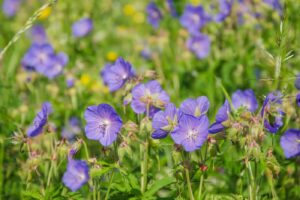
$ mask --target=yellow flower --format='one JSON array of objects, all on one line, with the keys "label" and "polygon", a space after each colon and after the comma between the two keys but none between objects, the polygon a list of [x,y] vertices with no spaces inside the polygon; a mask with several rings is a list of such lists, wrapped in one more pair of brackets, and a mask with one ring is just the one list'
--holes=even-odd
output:
[{"label": "yellow flower", "polygon": [[48,18],[50,15],[52,11],[52,7],[49,6],[43,10],[42,11],[39,16],[38,18],[42,20]]},{"label": "yellow flower", "polygon": [[116,60],[118,56],[116,52],[110,51],[109,51],[106,56],[107,60],[111,61],[112,62]]},{"label": "yellow flower", "polygon": [[124,15],[128,16],[132,16],[135,12],[135,10],[134,6],[130,4],[126,4],[123,8],[123,11]]},{"label": "yellow flower", "polygon": [[144,23],[145,19],[144,13],[140,12],[139,12],[135,14],[134,14],[133,18],[134,22],[139,24]]},{"label": "yellow flower", "polygon": [[83,74],[80,78],[80,83],[85,86],[89,85],[91,81],[91,77],[87,74]]},{"label": "yellow flower", "polygon": [[191,4],[193,4],[195,6],[200,4],[200,0],[191,0]]}]

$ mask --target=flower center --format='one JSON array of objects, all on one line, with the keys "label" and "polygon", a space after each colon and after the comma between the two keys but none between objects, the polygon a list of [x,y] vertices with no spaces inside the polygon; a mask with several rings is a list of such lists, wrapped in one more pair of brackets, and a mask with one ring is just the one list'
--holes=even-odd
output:
[{"label": "flower center", "polygon": [[188,131],[187,138],[191,140],[196,140],[197,136],[197,131],[193,129],[192,129]]}]

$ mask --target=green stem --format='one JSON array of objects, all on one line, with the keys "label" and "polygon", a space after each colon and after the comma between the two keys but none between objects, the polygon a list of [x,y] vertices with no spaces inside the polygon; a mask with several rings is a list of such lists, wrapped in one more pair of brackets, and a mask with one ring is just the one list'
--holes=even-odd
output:
[{"label": "green stem", "polygon": [[141,167],[141,192],[144,193],[146,191],[147,183],[148,165],[148,150],[149,152],[148,134],[146,140],[144,147],[143,145],[144,148],[144,152],[143,159]]},{"label": "green stem", "polygon": [[51,160],[51,164],[50,169],[48,175],[47,183],[47,187],[49,187],[52,175],[53,171],[54,162],[55,161]]},{"label": "green stem", "polygon": [[253,175],[251,164],[248,160],[246,165],[247,165],[250,180],[249,189],[249,199],[252,200],[256,200],[256,192],[257,188],[254,176]]},{"label": "green stem", "polygon": [[200,179],[199,190],[198,195],[198,199],[200,200],[202,195],[203,185],[204,180],[204,176],[205,175],[201,174]]},{"label": "green stem", "polygon": [[112,169],[112,173],[110,179],[109,184],[105,198],[105,200],[108,200],[111,187],[111,186],[113,179],[114,175],[114,171]]},{"label": "green stem", "polygon": [[87,145],[83,139],[82,141],[85,152],[87,161],[90,157],[89,156],[89,152],[87,146]]},{"label": "green stem", "polygon": [[186,167],[185,170],[186,179],[188,188],[188,189],[190,200],[194,200],[193,192],[192,189],[190,180],[189,171]]}]

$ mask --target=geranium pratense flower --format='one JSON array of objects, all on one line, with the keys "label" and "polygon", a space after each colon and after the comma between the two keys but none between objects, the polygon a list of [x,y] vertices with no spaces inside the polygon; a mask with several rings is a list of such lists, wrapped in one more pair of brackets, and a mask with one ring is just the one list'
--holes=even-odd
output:
[{"label": "geranium pratense flower", "polygon": [[147,112],[147,107],[149,112],[149,116],[153,116],[157,111],[166,106],[169,102],[169,96],[163,89],[162,91],[161,85],[155,80],[151,80],[153,81],[150,81],[145,84],[139,84],[132,89],[132,99],[131,106],[134,112],[138,114],[141,114]]},{"label": "geranium pratense flower", "polygon": [[156,139],[160,139],[164,138],[171,132],[172,132],[177,125],[178,119],[178,112],[176,107],[173,103],[169,103],[166,107],[164,111],[161,110],[156,113],[155,114],[152,121],[152,126],[154,130],[154,131],[152,134],[152,138]]},{"label": "geranium pratense flower", "polygon": [[258,103],[254,93],[253,90],[249,89],[243,91],[241,90],[237,90],[234,94],[233,92],[232,99],[232,103],[235,109],[238,109],[243,107],[247,109],[247,110],[251,112],[255,112],[258,107]]},{"label": "geranium pratense flower", "polygon": [[24,56],[22,60],[22,65],[25,70],[34,71],[43,71],[46,67],[50,65],[50,61],[51,59],[55,54],[53,47],[49,44],[33,44],[28,50],[26,54]]},{"label": "geranium pratense flower", "polygon": [[114,109],[114,108],[107,104],[100,104],[97,106],[89,106],[86,110],[84,114],[84,117],[87,122],[85,129],[85,132],[88,139],[95,140],[99,140],[100,143],[104,146],[108,146],[110,145],[116,140],[119,133],[122,127],[122,120],[115,110]]},{"label": "geranium pratense flower", "polygon": [[209,55],[211,42],[209,37],[207,35],[201,34],[197,34],[199,35],[192,36],[188,39],[186,44],[187,48],[197,56],[197,58],[202,59],[208,56]]},{"label": "geranium pratense flower", "polygon": [[263,104],[261,115],[264,119],[264,126],[268,131],[272,133],[276,133],[280,128],[283,124],[282,117],[283,119],[284,113],[281,108],[282,100],[282,96],[281,92],[277,91],[275,91],[268,94]]},{"label": "geranium pratense flower", "polygon": [[178,127],[170,134],[175,143],[178,144],[182,145],[187,152],[195,151],[195,150],[200,148],[206,140],[208,135],[209,120],[208,119],[206,115],[204,115],[199,118],[189,115],[184,114],[179,118]]},{"label": "geranium pratense flower", "polygon": [[56,77],[62,73],[65,66],[67,65],[68,61],[68,57],[65,53],[61,52],[57,54],[52,56],[49,62],[49,65],[43,68],[38,68],[38,70],[37,71],[44,75],[48,77],[48,79],[52,79]]},{"label": "geranium pratense flower", "polygon": [[204,8],[201,6],[200,5],[195,7],[192,5],[187,5],[185,8],[183,15],[180,17],[180,21],[181,25],[187,29],[191,34],[198,34],[201,28],[211,20],[209,15],[205,12]]},{"label": "geranium pratense flower", "polygon": [[216,115],[216,122],[211,125],[209,129],[209,133],[217,133],[223,131],[225,128],[223,124],[222,123],[228,120],[230,111],[230,106],[228,101],[226,100],[224,104],[220,107]]},{"label": "geranium pratense flower", "polygon": [[83,18],[79,20],[74,23],[72,27],[72,33],[74,37],[78,38],[83,37],[89,34],[93,29],[93,21],[89,18]]},{"label": "geranium pratense flower", "polygon": [[201,96],[196,99],[189,98],[182,102],[180,106],[180,112],[197,117],[200,117],[206,114],[210,106],[210,104],[208,98],[205,96]]},{"label": "geranium pratense flower", "polygon": [[217,22],[221,22],[223,21],[230,15],[234,1],[232,0],[219,0],[219,12],[214,18],[215,21]]},{"label": "geranium pratense flower", "polygon": [[178,16],[175,5],[173,0],[167,0],[167,5],[170,12],[173,17],[177,17]]},{"label": "geranium pratense flower", "polygon": [[64,185],[68,187],[70,190],[74,192],[81,188],[85,183],[87,183],[90,177],[89,174],[89,168],[86,162],[82,160],[73,160],[69,155],[68,166],[67,164],[67,169],[63,176],[63,181]]},{"label": "geranium pratense flower", "polygon": [[2,9],[5,16],[10,17],[16,16],[15,15],[19,9],[20,5],[22,1],[23,0],[4,0],[2,5]]},{"label": "geranium pratense flower", "polygon": [[300,155],[300,130],[294,129],[289,129],[281,136],[280,143],[281,146],[284,151],[284,154],[286,158],[291,158]]},{"label": "geranium pratense flower", "polygon": [[126,82],[135,76],[135,72],[131,64],[123,59],[124,58],[118,58],[114,64],[107,64],[101,72],[101,75],[103,79],[104,83],[104,84],[108,86],[111,92],[118,90],[122,87],[123,87]]},{"label": "geranium pratense flower", "polygon": [[282,15],[282,6],[280,2],[280,0],[263,0],[263,2],[264,2],[273,8],[274,10],[278,11],[279,14]]},{"label": "geranium pratense flower", "polygon": [[150,2],[147,6],[146,10],[148,17],[147,16],[148,23],[150,23],[154,28],[158,28],[159,27],[159,23],[161,20],[162,19],[162,15],[156,4],[154,2]]},{"label": "geranium pratense flower", "polygon": [[73,117],[71,118],[70,118],[67,125],[63,128],[62,133],[62,137],[68,140],[72,140],[77,135],[81,132],[80,123],[79,119],[77,117]]},{"label": "geranium pratense flower", "polygon": [[43,129],[43,128],[46,124],[48,119],[48,115],[52,113],[52,107],[50,103],[48,102],[44,102],[46,103],[43,103],[41,111],[39,112],[38,113],[34,120],[33,125],[28,128],[27,133],[28,137],[34,137],[42,133]]},{"label": "geranium pratense flower", "polygon": [[43,26],[39,24],[38,25],[34,25],[31,29],[30,33],[30,37],[32,41],[32,43],[38,44],[42,45],[40,44],[46,44],[47,42],[47,35],[45,30]]}]

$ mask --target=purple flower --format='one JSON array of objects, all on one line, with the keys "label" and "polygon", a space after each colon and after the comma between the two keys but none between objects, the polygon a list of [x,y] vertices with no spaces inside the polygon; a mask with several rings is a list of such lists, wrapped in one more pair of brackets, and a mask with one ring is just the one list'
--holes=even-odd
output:
[{"label": "purple flower", "polygon": [[69,78],[66,80],[66,84],[68,88],[70,88],[74,87],[75,82],[74,78]]},{"label": "purple flower", "polygon": [[55,55],[55,54],[54,50],[50,44],[33,44],[24,56],[22,60],[22,65],[25,70],[30,71],[42,71],[50,65],[51,58]]},{"label": "purple flower", "polygon": [[69,159],[68,166],[67,164],[67,169],[63,176],[63,182],[70,190],[74,192],[78,190],[80,188],[86,183],[88,182],[89,178],[89,170],[88,166],[86,162],[81,160],[77,160]]},{"label": "purple flower", "polygon": [[280,143],[281,146],[284,151],[284,154],[286,158],[291,158],[300,155],[300,130],[294,129],[289,129],[281,136]]},{"label": "purple flower", "polygon": [[72,140],[77,135],[81,132],[80,123],[79,119],[77,117],[74,117],[70,118],[68,123],[67,126],[64,127],[62,131],[62,137],[68,140]]},{"label": "purple flower", "polygon": [[214,18],[215,21],[217,22],[221,22],[223,21],[230,15],[234,1],[232,0],[219,0],[219,12]]},{"label": "purple flower", "polygon": [[167,0],[167,5],[170,12],[173,17],[177,17],[178,16],[175,5],[173,0]]},{"label": "purple flower", "polygon": [[216,115],[216,122],[211,125],[209,129],[209,133],[217,133],[223,131],[225,128],[222,123],[228,120],[230,111],[230,106],[227,100],[226,100],[224,104],[220,107]]},{"label": "purple flower", "polygon": [[280,2],[280,0],[263,0],[263,2],[264,2],[270,6],[275,10],[277,10],[280,15],[282,15],[282,10],[283,10],[282,6]]},{"label": "purple flower", "polygon": [[83,37],[90,33],[93,29],[93,21],[89,18],[83,18],[79,20],[74,23],[72,27],[72,33],[74,37],[78,38]]},{"label": "purple flower", "polygon": [[41,25],[34,25],[31,29],[30,33],[30,37],[32,41],[32,43],[38,44],[43,45],[41,44],[46,44],[47,42],[47,35],[45,30],[43,26]]},{"label": "purple flower", "polygon": [[169,96],[163,89],[162,91],[161,85],[155,80],[151,80],[153,81],[150,81],[145,84],[139,84],[132,89],[132,99],[131,106],[134,112],[138,114],[145,113],[147,110],[147,106],[149,106],[149,115],[151,116],[160,109],[164,107],[169,103]]},{"label": "purple flower", "polygon": [[282,96],[281,92],[277,91],[275,91],[268,94],[263,104],[261,113],[261,117],[265,118],[264,119],[264,127],[271,133],[275,133],[280,129],[283,124],[282,117],[283,119],[284,113],[281,108],[282,100]]},{"label": "purple flower", "polygon": [[156,139],[160,139],[165,138],[168,134],[168,133],[172,132],[177,125],[178,117],[178,112],[176,107],[173,103],[169,103],[166,107],[166,108],[163,112],[162,110],[155,113],[152,122],[152,126],[154,130],[154,131],[152,134],[152,138]]},{"label": "purple flower", "polygon": [[171,136],[175,143],[178,144],[182,145],[184,147],[185,151],[190,152],[200,148],[206,140],[208,135],[209,120],[208,119],[206,115],[201,116],[203,117],[197,118],[196,117],[189,115],[184,114],[180,117],[179,121],[178,126],[171,134]]},{"label": "purple flower", "polygon": [[118,58],[115,62],[114,64],[107,64],[101,72],[101,75],[103,79],[104,83],[104,84],[108,86],[111,92],[113,92],[120,89],[122,87],[123,87],[126,82],[135,76],[135,73],[133,68],[131,64],[123,59],[124,58]]},{"label": "purple flower", "polygon": [[300,108],[300,93],[298,93],[296,97],[296,103]]},{"label": "purple flower", "polygon": [[246,108],[247,110],[251,112],[255,112],[258,107],[258,103],[257,101],[254,93],[253,90],[249,89],[243,91],[241,90],[237,90],[234,94],[233,92],[232,99],[232,103],[235,109],[238,109],[242,107]]},{"label": "purple flower", "polygon": [[295,87],[299,90],[300,90],[300,72],[296,77],[295,83]]},{"label": "purple flower", "polygon": [[2,9],[5,16],[10,17],[16,16],[15,15],[18,10],[19,10],[21,2],[23,1],[19,0],[4,0],[2,5]]},{"label": "purple flower", "polygon": [[206,114],[210,106],[210,104],[208,98],[205,96],[201,96],[196,99],[189,98],[182,102],[179,109],[182,113],[194,116],[194,117],[198,117],[198,118]]},{"label": "purple flower", "polygon": [[209,37],[203,34],[198,34],[200,35],[192,36],[188,39],[186,44],[189,50],[195,54],[199,59],[202,59],[208,56],[209,55],[211,42]]},{"label": "purple flower", "polygon": [[114,109],[114,108],[107,104],[100,104],[97,106],[89,106],[86,110],[84,116],[84,117],[87,122],[85,129],[85,132],[88,139],[95,140],[99,140],[100,143],[104,146],[108,146],[110,145],[116,140],[119,133],[122,127],[122,120],[115,110]]},{"label": "purple flower", "polygon": [[200,29],[207,23],[211,20],[209,15],[207,14],[202,6],[199,6],[195,7],[191,5],[187,5],[185,8],[183,15],[180,17],[180,21],[181,25],[187,29],[191,34],[198,34]]},{"label": "purple flower", "polygon": [[28,137],[34,137],[42,133],[43,129],[43,128],[46,124],[48,119],[48,115],[52,113],[52,107],[50,103],[48,102],[44,102],[46,103],[43,103],[41,111],[38,113],[33,122],[33,125],[28,128],[27,133]]},{"label": "purple flower", "polygon": [[48,77],[48,79],[52,79],[56,77],[62,73],[65,66],[68,62],[68,57],[65,53],[61,52],[56,55],[52,55],[50,62],[48,66],[44,68],[37,68],[40,70],[36,70],[39,72],[44,75]]},{"label": "purple flower", "polygon": [[148,21],[154,28],[158,28],[159,26],[159,24],[162,18],[162,15],[156,4],[154,2],[150,2],[147,6],[146,11],[148,16],[147,19]]},{"label": "purple flower", "polygon": [[150,49],[146,47],[146,48],[143,49],[140,53],[143,58],[147,60],[150,60],[152,58],[152,54]]}]

